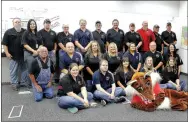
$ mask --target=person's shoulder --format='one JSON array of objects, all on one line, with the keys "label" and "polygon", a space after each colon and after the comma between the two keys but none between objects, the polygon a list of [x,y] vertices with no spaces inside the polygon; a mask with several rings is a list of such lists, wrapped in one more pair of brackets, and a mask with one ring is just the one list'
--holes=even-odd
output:
[{"label": "person's shoulder", "polygon": [[123,32],[125,32],[121,29],[118,30]]},{"label": "person's shoulder", "polygon": [[144,29],[141,28],[139,29],[135,32],[139,32],[138,33]]},{"label": "person's shoulder", "polygon": [[163,31],[162,30],[162,34],[168,33],[167,32],[167,30]]},{"label": "person's shoulder", "polygon": [[99,69],[95,71],[93,75],[94,76],[98,75],[96,76],[98,76],[100,72]]},{"label": "person's shoulder", "polygon": [[14,28],[10,28],[6,30],[5,33],[8,34],[15,32],[15,29]]},{"label": "person's shoulder", "polygon": [[37,32],[40,33],[44,32],[44,29],[41,29]]},{"label": "person's shoulder", "polygon": [[38,57],[36,57],[35,59],[34,57],[34,61],[33,59],[31,63],[34,64],[38,64],[38,60],[37,62],[38,58],[37,60]]},{"label": "person's shoulder", "polygon": [[107,33],[111,32],[113,29],[111,28],[107,30]]},{"label": "person's shoulder", "polygon": [[69,82],[70,78],[69,74],[67,74],[63,76],[61,80],[61,81],[65,82]]},{"label": "person's shoulder", "polygon": [[77,33],[81,31],[80,27],[79,29],[76,29],[74,33]]}]

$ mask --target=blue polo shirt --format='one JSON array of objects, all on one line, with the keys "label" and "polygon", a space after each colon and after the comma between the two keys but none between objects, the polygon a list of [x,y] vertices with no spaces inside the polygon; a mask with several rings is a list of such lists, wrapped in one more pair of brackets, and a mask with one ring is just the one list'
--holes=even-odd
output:
[{"label": "blue polo shirt", "polygon": [[98,70],[94,72],[93,77],[93,85],[100,84],[103,89],[106,90],[112,87],[112,84],[116,82],[114,82],[114,77],[112,73],[109,71],[107,71],[105,75],[102,74],[100,70]]},{"label": "blue polo shirt", "polygon": [[59,66],[61,70],[64,69],[68,69],[71,63],[77,63],[79,65],[84,65],[84,63],[82,55],[78,52],[74,52],[72,59],[71,57],[68,57],[70,56],[66,53],[63,53],[60,57],[60,59]]},{"label": "blue polo shirt", "polygon": [[130,51],[128,51],[124,53],[123,57],[128,57],[129,59],[130,65],[135,69],[137,69],[139,63],[142,63],[142,58],[140,54],[140,53],[135,51],[134,55],[131,54]]},{"label": "blue polo shirt", "polygon": [[84,33],[81,29],[79,29],[75,31],[74,34],[74,40],[78,40],[79,43],[84,47],[86,47],[89,43],[92,39],[93,41],[93,37],[91,32],[87,29],[86,29]]}]

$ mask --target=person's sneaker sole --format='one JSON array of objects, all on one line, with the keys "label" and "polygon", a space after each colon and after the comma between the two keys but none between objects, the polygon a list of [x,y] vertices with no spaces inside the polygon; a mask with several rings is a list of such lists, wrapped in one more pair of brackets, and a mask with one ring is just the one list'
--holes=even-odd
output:
[{"label": "person's sneaker sole", "polygon": [[78,108],[74,107],[72,108],[67,108],[68,111],[74,114],[78,112]]},{"label": "person's sneaker sole", "polygon": [[91,109],[92,108],[98,107],[98,104],[94,102],[91,102],[90,105]]},{"label": "person's sneaker sole", "polygon": [[101,100],[101,103],[104,107],[106,105],[106,101],[105,100]]}]

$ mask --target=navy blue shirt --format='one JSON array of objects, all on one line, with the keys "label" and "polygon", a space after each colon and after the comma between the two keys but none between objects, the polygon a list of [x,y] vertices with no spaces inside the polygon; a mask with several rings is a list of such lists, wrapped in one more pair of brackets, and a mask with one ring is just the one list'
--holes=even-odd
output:
[{"label": "navy blue shirt", "polygon": [[112,87],[112,84],[116,82],[114,82],[114,77],[112,73],[109,71],[107,71],[105,75],[102,74],[100,70],[98,70],[94,72],[93,77],[93,84],[95,85],[100,84],[103,89],[106,90]]},{"label": "navy blue shirt", "polygon": [[79,29],[75,31],[74,34],[74,38],[75,42],[76,40],[84,47],[86,47],[89,43],[89,42],[93,40],[93,37],[91,32],[87,29],[86,29],[84,33],[81,29]]},{"label": "navy blue shirt", "polygon": [[64,69],[68,69],[71,63],[77,63],[79,65],[84,65],[83,59],[82,55],[78,52],[74,52],[73,56],[71,59],[67,53],[63,53],[60,57],[60,61],[59,64],[60,62],[59,66],[61,70]]},{"label": "navy blue shirt", "polygon": [[127,51],[123,56],[124,57],[128,57],[129,59],[130,65],[135,69],[137,69],[139,63],[142,63],[142,58],[139,52],[135,52],[133,56],[130,52],[131,51]]}]

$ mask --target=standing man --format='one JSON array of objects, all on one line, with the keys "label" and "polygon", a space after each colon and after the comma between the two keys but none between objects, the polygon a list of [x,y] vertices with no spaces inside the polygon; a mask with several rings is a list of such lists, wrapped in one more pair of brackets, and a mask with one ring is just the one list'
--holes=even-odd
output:
[{"label": "standing man", "polygon": [[164,44],[163,40],[161,36],[158,32],[159,32],[159,27],[160,29],[159,25],[154,25],[153,30],[153,32],[155,36],[156,40],[155,41],[157,45],[157,46],[156,50],[159,51],[163,56],[164,48]]},{"label": "standing man", "polygon": [[87,21],[83,19],[82,18],[79,22],[80,26],[80,29],[79,29],[74,32],[74,36],[75,44],[77,48],[76,50],[80,52],[81,52],[81,54],[85,55],[85,54],[88,49],[90,45],[90,41],[94,40],[93,39],[92,33],[87,29],[86,30]]},{"label": "standing man", "polygon": [[135,43],[136,47],[136,51],[139,51],[140,53],[141,49],[142,48],[140,48],[142,44],[142,40],[140,35],[138,34],[140,33],[135,32],[135,24],[133,23],[132,22],[129,26],[130,31],[125,34],[125,43],[129,48],[130,43]]},{"label": "standing man", "polygon": [[148,56],[152,57],[153,61],[153,63],[154,69],[160,73],[162,72],[162,66],[164,61],[163,58],[162,54],[160,52],[156,51],[156,42],[153,41],[152,43],[151,41],[149,45],[150,51],[146,52],[143,57],[144,62],[143,60],[144,63],[145,61]]},{"label": "standing man", "polygon": [[102,25],[100,21],[97,21],[95,24],[96,30],[92,32],[94,40],[96,40],[100,46],[101,53],[105,53],[106,51],[106,37],[105,33],[101,30]]},{"label": "standing man", "polygon": [[34,97],[36,102],[38,102],[42,100],[44,94],[45,96],[45,97],[49,99],[53,98],[52,80],[53,76],[55,70],[54,69],[53,63],[48,56],[48,51],[46,47],[42,46],[40,47],[39,48],[39,56],[34,59],[31,64],[32,64],[32,67],[29,68],[29,76],[32,82],[33,90]]},{"label": "standing man", "polygon": [[113,27],[107,31],[107,48],[109,44],[109,43],[113,42],[117,45],[118,51],[119,52],[124,52],[129,48],[125,45],[123,45],[124,43],[124,31],[118,27],[119,25],[119,21],[116,19],[115,18],[112,22]]},{"label": "standing man", "polygon": [[[25,75],[24,77],[25,71],[24,73],[25,67],[24,60],[23,45],[21,45],[22,36],[25,30],[26,29],[21,28],[21,19],[19,18],[15,18],[12,20],[13,24],[13,28],[7,30],[4,35],[3,38],[2,44],[4,48],[5,53],[7,57],[8,58],[10,59],[10,63],[9,67],[10,73],[10,77],[13,90],[16,90],[16,92],[19,88],[19,84],[23,83],[25,79],[24,80]],[[19,76],[21,73],[21,81],[19,80]]]},{"label": "standing man", "polygon": [[166,28],[168,29],[165,31],[163,31],[161,35],[163,40],[164,40],[164,55],[167,54],[168,50],[169,44],[173,43],[174,44],[178,43],[177,42],[176,34],[172,31],[171,30],[172,26],[170,22],[168,22]]},{"label": "standing man", "polygon": [[155,41],[155,39],[156,41],[155,36],[151,29],[148,29],[148,22],[147,21],[143,21],[142,26],[142,28],[136,31],[140,34],[140,35],[142,39],[142,43],[141,52],[140,52],[142,56],[145,52],[149,51],[149,45],[151,41]]}]

